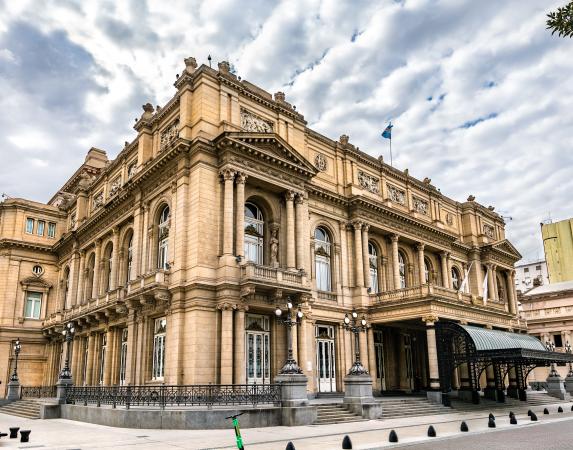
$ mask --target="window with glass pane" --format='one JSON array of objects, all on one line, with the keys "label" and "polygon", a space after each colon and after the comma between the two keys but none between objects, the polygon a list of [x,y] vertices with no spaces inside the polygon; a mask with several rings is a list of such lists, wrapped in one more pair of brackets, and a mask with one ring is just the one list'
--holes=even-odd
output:
[{"label": "window with glass pane", "polygon": [[164,377],[165,353],[166,320],[163,316],[162,318],[155,319],[154,328],[153,348],[152,379],[157,380],[162,380]]},{"label": "window with glass pane", "polygon": [[368,244],[369,259],[370,275],[370,285],[372,293],[379,293],[378,278],[378,260],[377,251],[374,245],[370,241]]},{"label": "window with glass pane", "polygon": [[405,260],[404,256],[402,252],[399,252],[398,255],[399,274],[400,284],[400,288],[405,288],[406,286],[406,273]]},{"label": "window with glass pane", "polygon": [[28,318],[39,319],[40,317],[42,297],[42,293],[36,292],[27,292],[26,298],[25,317]]},{"label": "window with glass pane", "polygon": [[124,328],[122,331],[121,347],[120,354],[120,362],[119,379],[120,385],[124,385],[126,380],[126,369],[127,353],[127,349],[128,329]]},{"label": "window with glass pane", "polygon": [[424,259],[424,277],[425,283],[430,283],[430,264],[428,260],[426,259]]},{"label": "window with glass pane", "polygon": [[56,224],[51,222],[49,222],[48,225],[48,229],[47,233],[48,237],[53,238],[55,237],[56,229]]},{"label": "window with glass pane", "polygon": [[168,266],[168,242],[170,222],[170,208],[166,205],[161,212],[159,221],[158,230],[159,235],[158,238],[158,268],[160,269],[167,270]]},{"label": "window with glass pane", "polygon": [[37,231],[37,235],[42,236],[44,235],[45,223],[45,221],[39,220],[38,222]]},{"label": "window with glass pane", "polygon": [[130,281],[131,279],[132,266],[133,256],[133,236],[131,236],[128,242],[127,257],[126,281]]},{"label": "window with glass pane", "polygon": [[32,234],[34,230],[34,219],[31,218],[27,218],[26,223],[26,233]]},{"label": "window with glass pane", "polygon": [[329,234],[324,229],[319,227],[315,231],[315,262],[316,282],[317,290],[324,291],[331,291],[331,240]]},{"label": "window with glass pane", "polygon": [[454,267],[451,270],[452,284],[454,289],[458,290],[460,287],[460,278],[458,270]]},{"label": "window with glass pane", "polygon": [[251,261],[257,264],[263,264],[264,232],[264,217],[261,210],[255,205],[251,203],[245,203],[245,224],[244,251],[246,260]]}]

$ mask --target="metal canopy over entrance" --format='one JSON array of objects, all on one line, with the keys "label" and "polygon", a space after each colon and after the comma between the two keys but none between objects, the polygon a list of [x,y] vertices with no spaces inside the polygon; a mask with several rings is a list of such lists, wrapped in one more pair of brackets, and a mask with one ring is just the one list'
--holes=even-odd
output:
[{"label": "metal canopy over entrance", "polygon": [[505,380],[508,376],[509,385],[507,389],[507,396],[526,400],[527,376],[535,367],[558,363],[573,362],[573,354],[548,351],[538,339],[528,335],[488,329],[445,321],[441,321],[436,324],[436,338],[441,388],[443,393],[451,391],[454,371],[458,370],[461,391],[471,391],[471,398],[474,403],[479,403],[480,377],[485,370],[489,386],[484,386],[484,394],[489,389],[497,401],[503,402],[505,397]]}]

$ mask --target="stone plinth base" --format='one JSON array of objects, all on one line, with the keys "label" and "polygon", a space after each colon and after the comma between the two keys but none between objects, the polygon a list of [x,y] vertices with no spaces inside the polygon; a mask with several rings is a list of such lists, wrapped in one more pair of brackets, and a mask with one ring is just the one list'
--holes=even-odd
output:
[{"label": "stone plinth base", "polygon": [[507,389],[507,396],[511,398],[518,399],[519,399],[519,390],[517,386],[509,386]]},{"label": "stone plinth base", "polygon": [[10,381],[8,384],[7,400],[12,401],[18,400],[20,397],[20,385],[19,381]]},{"label": "stone plinth base", "polygon": [[480,396],[478,391],[469,389],[460,389],[458,392],[458,398],[463,401],[468,402],[475,404],[479,404],[480,402]]},{"label": "stone plinth base", "polygon": [[564,385],[564,380],[558,375],[556,376],[549,376],[546,381],[547,383],[547,393],[552,396],[560,399],[565,401],[566,393]]},{"label": "stone plinth base", "polygon": [[349,375],[344,378],[345,390],[345,394],[343,402],[347,407],[356,414],[360,414],[363,418],[372,419],[379,418],[382,413],[382,405],[374,400],[372,388],[372,378],[368,375]]},{"label": "stone plinth base", "polygon": [[281,374],[276,376],[274,382],[281,385],[281,399],[283,407],[294,407],[307,406],[309,402],[307,395],[307,377],[303,374]]},{"label": "stone plinth base", "polygon": [[438,404],[442,404],[443,398],[442,399],[443,396],[441,391],[433,390],[428,390],[426,393],[428,401],[431,403]]},{"label": "stone plinth base", "polygon": [[567,376],[565,379],[565,389],[568,394],[573,395],[573,376]]},{"label": "stone plinth base", "polygon": [[62,404],[65,403],[65,391],[68,386],[72,386],[74,384],[73,383],[72,379],[65,379],[59,378],[56,384],[56,397],[58,401],[58,403]]}]

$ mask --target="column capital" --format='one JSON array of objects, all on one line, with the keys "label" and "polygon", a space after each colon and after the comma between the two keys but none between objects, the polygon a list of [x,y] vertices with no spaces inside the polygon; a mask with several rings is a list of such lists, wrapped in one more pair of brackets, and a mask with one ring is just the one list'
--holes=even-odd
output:
[{"label": "column capital", "polygon": [[101,247],[102,241],[101,237],[99,240],[98,238],[95,242],[94,246],[97,248]]},{"label": "column capital", "polygon": [[450,254],[449,252],[444,250],[445,251],[440,252],[440,255],[441,257],[446,259],[449,258]]},{"label": "column capital", "polygon": [[426,323],[427,326],[432,326],[437,322],[439,321],[439,317],[437,315],[433,314],[429,314],[425,316],[423,316],[421,320]]},{"label": "column capital", "polygon": [[399,235],[397,234],[394,234],[390,235],[390,241],[393,243],[397,243],[399,239]]},{"label": "column capital", "polygon": [[423,252],[425,248],[425,244],[420,242],[416,246],[417,251],[422,252]]},{"label": "column capital", "polygon": [[229,168],[225,168],[225,169],[220,170],[219,175],[222,177],[223,181],[229,181],[234,179],[236,172],[235,170]]},{"label": "column capital", "polygon": [[285,190],[284,197],[286,202],[292,202],[295,200],[296,192],[292,190],[287,190],[286,192]]},{"label": "column capital", "polygon": [[304,193],[296,193],[295,200],[295,204],[300,205],[302,205],[304,202],[305,197]]},{"label": "column capital", "polygon": [[236,184],[245,184],[248,177],[249,176],[242,172],[237,172],[237,175],[235,180]]},{"label": "column capital", "polygon": [[120,230],[119,226],[115,226],[114,228],[113,226],[112,233],[114,236],[119,235],[120,231]]},{"label": "column capital", "polygon": [[361,230],[363,225],[363,222],[359,220],[353,220],[351,223],[351,224],[355,231],[356,230]]},{"label": "column capital", "polygon": [[235,307],[236,306],[229,302],[222,302],[218,304],[217,305],[217,309],[224,311],[231,310],[233,310]]},{"label": "column capital", "polygon": [[368,232],[370,227],[370,224],[366,223],[364,223],[362,228],[363,232]]}]

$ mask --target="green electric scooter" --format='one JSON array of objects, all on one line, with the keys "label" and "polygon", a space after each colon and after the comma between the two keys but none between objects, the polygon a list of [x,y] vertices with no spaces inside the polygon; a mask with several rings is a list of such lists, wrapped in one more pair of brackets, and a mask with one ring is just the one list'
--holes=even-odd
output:
[{"label": "green electric scooter", "polygon": [[244,447],[241,434],[240,431],[238,417],[244,414],[245,413],[241,413],[233,416],[226,417],[226,419],[232,419],[235,432],[237,447],[240,450],[244,450],[245,447]]}]

